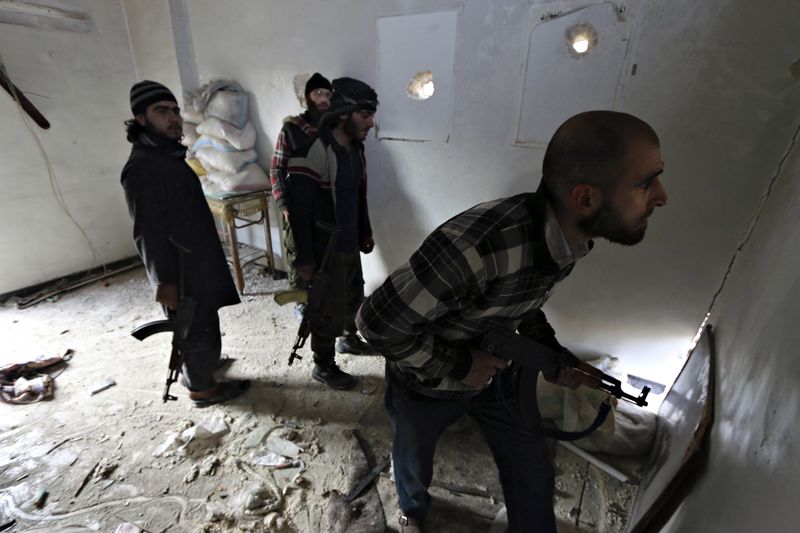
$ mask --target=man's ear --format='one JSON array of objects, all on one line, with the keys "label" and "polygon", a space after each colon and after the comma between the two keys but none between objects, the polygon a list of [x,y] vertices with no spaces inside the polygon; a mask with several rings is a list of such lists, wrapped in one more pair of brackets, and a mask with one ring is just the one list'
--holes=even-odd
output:
[{"label": "man's ear", "polygon": [[146,126],[146,119],[144,115],[142,114],[136,114],[135,119],[139,125],[144,126],[142,127]]},{"label": "man's ear", "polygon": [[575,212],[583,216],[593,214],[599,208],[602,203],[602,196],[598,188],[588,184],[580,184],[573,187],[570,193],[570,205]]}]

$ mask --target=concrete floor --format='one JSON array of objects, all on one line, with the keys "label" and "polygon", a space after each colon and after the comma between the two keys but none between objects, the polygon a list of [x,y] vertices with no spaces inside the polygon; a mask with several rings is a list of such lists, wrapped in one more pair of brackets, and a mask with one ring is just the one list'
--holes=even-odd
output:
[{"label": "concrete floor", "polygon": [[[17,310],[12,300],[0,308],[0,330],[4,332],[0,365],[75,350],[74,356],[57,378],[54,398],[31,405],[0,404],[0,525],[16,521],[8,531],[113,531],[128,521],[148,531],[192,532],[201,531],[397,531],[397,501],[388,469],[361,497],[346,505],[341,497],[390,451],[391,430],[383,408],[383,360],[379,357],[342,356],[340,366],[361,378],[354,391],[335,392],[310,379],[310,356],[288,368],[286,362],[298,326],[290,306],[278,307],[270,295],[286,284],[263,276],[258,266],[246,271],[247,287],[242,304],[222,310],[223,352],[236,360],[224,371],[227,376],[252,378],[253,387],[242,399],[206,409],[194,408],[179,385],[172,386],[180,400],[164,404],[161,399],[171,339],[165,333],[140,342],[128,335],[132,327],[160,317],[142,268],[97,282],[26,310]],[[494,520],[503,508],[503,499],[492,457],[477,431],[466,419],[446,433],[438,446],[429,532],[503,532],[502,522]],[[558,478],[555,506],[561,532],[623,532],[637,487],[620,482],[560,446],[553,446]],[[265,434],[291,440],[301,447],[301,467],[277,469],[252,464]],[[217,440],[195,440],[181,450],[154,455],[172,433],[210,422],[226,425],[229,431]],[[94,396],[89,394],[94,385],[110,377],[117,385]],[[263,503],[261,512],[273,504],[277,511],[266,515],[245,511]]]}]

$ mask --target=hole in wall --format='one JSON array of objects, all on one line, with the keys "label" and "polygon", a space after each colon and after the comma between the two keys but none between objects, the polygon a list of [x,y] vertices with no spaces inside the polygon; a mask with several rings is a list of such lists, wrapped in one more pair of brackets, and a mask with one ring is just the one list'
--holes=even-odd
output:
[{"label": "hole in wall", "polygon": [[307,104],[304,93],[306,82],[311,78],[311,73],[302,73],[294,76],[293,81],[293,85],[296,96],[302,108],[307,108]]},{"label": "hole in wall", "polygon": [[567,46],[571,55],[576,58],[580,58],[586,55],[597,45],[598,39],[598,34],[595,28],[590,23],[580,23],[567,28],[565,33]]},{"label": "hole in wall", "polygon": [[413,76],[406,89],[406,93],[409,98],[416,100],[425,100],[429,98],[434,94],[435,90],[433,79],[432,71],[428,70],[418,72]]}]

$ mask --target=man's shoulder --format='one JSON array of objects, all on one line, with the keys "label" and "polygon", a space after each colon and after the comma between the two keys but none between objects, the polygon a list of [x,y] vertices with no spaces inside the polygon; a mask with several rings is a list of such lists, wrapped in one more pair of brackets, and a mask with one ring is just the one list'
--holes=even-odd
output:
[{"label": "man's shoulder", "polygon": [[484,225],[501,226],[505,224],[516,224],[530,217],[529,206],[532,199],[531,193],[524,193],[513,196],[486,201],[478,204],[460,213],[451,219],[451,221],[472,221],[476,222],[480,221]]},{"label": "man's shoulder", "polygon": [[320,135],[312,137],[307,137],[304,142],[300,143],[293,152],[293,157],[300,157],[309,158],[326,157],[330,146],[330,140],[328,136],[324,134],[326,130],[320,130]]},{"label": "man's shoulder", "polygon": [[157,179],[166,175],[179,175],[184,172],[194,174],[183,158],[178,158],[164,153],[156,149],[144,146],[134,146],[128,160],[124,166],[121,175],[122,182],[133,180],[139,181]]}]

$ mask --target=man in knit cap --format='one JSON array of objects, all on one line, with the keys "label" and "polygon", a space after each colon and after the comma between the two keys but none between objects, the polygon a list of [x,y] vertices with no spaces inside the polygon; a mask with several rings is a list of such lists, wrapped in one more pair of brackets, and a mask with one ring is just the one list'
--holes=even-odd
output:
[{"label": "man in knit cap", "polygon": [[[220,307],[236,304],[240,301],[224,256],[214,222],[197,177],[184,160],[186,148],[179,143],[182,136],[182,120],[176,99],[168,88],[159,83],[146,80],[133,85],[130,95],[131,110],[134,117],[126,122],[128,141],[133,144],[132,152],[122,172],[122,182],[130,214],[134,223],[133,234],[135,243],[155,292],[155,298],[169,316],[176,311],[180,295],[179,286],[182,280],[184,296],[191,297],[196,303],[193,321],[183,345],[184,359],[180,382],[189,389],[189,396],[199,408],[235,398],[245,392],[251,383],[247,380],[217,382],[212,375],[220,363],[221,339],[218,311]],[[184,267],[181,273],[180,254],[184,254]]]},{"label": "man in knit cap", "polygon": [[[296,290],[306,289],[306,282],[296,274],[293,263],[296,255],[293,235],[289,221],[289,210],[286,181],[288,160],[296,149],[316,138],[320,117],[329,109],[332,87],[330,81],[319,73],[315,72],[306,83],[304,93],[307,111],[299,115],[286,118],[276,140],[271,162],[270,175],[273,196],[277,206],[283,212],[283,240],[286,253],[287,272],[290,288]],[[295,309],[296,319],[301,320],[305,304],[297,303]]]},{"label": "man in knit cap", "polygon": [[[311,347],[314,354],[313,378],[335,389],[346,390],[355,386],[358,380],[340,369],[334,361],[335,353],[365,354],[370,352],[369,346],[358,337],[354,317],[364,297],[360,253],[370,253],[374,246],[367,208],[367,174],[363,143],[374,124],[374,117],[378,104],[377,93],[364,82],[350,78],[339,78],[332,82],[333,91],[329,110],[322,117],[317,139],[296,150],[288,164],[289,216],[296,244],[295,269],[303,279],[312,284],[309,298],[321,298],[319,312],[311,317]],[[313,290],[313,281],[326,246],[330,237],[337,239],[325,270],[330,279],[324,298]],[[337,226],[337,231],[332,235],[321,228],[316,222],[323,222]]]}]

